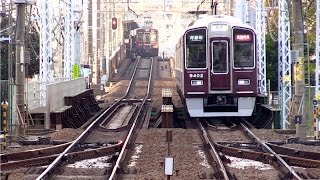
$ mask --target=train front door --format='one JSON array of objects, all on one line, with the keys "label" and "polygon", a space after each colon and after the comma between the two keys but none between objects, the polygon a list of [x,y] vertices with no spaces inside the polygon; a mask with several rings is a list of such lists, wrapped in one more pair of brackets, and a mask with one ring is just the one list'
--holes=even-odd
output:
[{"label": "train front door", "polygon": [[231,82],[230,67],[230,53],[229,49],[230,49],[229,41],[226,39],[210,39],[210,90],[215,91],[226,91],[231,90],[231,85],[230,80]]},{"label": "train front door", "polygon": [[144,44],[146,49],[150,49],[151,48],[150,39],[150,32],[145,32],[145,39],[144,40],[145,44]]}]

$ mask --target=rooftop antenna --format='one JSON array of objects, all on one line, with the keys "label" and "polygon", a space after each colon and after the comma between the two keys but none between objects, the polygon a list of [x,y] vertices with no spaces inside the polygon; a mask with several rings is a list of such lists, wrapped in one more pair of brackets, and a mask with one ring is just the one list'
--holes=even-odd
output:
[{"label": "rooftop antenna", "polygon": [[211,2],[212,15],[217,15],[217,7],[218,3],[217,2],[213,2],[213,0]]}]

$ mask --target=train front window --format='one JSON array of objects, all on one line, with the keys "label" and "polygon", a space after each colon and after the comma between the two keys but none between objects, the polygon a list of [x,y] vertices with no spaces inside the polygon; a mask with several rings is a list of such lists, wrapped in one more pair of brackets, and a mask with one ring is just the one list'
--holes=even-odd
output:
[{"label": "train front window", "polygon": [[234,67],[238,68],[249,67],[254,67],[254,58],[253,44],[237,43],[235,43],[234,46]]},{"label": "train front window", "polygon": [[128,31],[124,31],[124,38],[127,39],[129,38],[129,32]]},{"label": "train front window", "polygon": [[143,42],[143,34],[140,34],[140,32],[137,36],[137,41],[142,42]]},{"label": "train front window", "polygon": [[255,45],[254,46],[255,38],[254,33],[252,30],[243,28],[236,28],[234,29],[233,30],[233,37],[234,43],[233,47],[234,59],[234,68],[253,68],[255,65],[255,49],[254,51]]},{"label": "train front window", "polygon": [[227,64],[227,55],[228,45],[226,41],[213,41],[211,45],[212,51],[212,69],[214,73],[227,73],[228,68]]},{"label": "train front window", "polygon": [[189,68],[206,68],[206,29],[198,29],[196,30],[191,30],[187,32],[185,36],[186,48],[185,54],[186,60],[186,67]]}]

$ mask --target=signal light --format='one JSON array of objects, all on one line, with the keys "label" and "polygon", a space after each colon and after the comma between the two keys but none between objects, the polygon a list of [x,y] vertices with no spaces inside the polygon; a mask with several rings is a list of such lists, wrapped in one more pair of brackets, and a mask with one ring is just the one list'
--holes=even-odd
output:
[{"label": "signal light", "polygon": [[115,30],[117,29],[117,18],[113,17],[112,20],[112,29]]}]

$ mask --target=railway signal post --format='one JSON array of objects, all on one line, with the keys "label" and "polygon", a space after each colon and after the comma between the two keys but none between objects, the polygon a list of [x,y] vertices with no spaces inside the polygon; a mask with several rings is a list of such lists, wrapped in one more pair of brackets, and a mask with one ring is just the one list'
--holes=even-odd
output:
[{"label": "railway signal post", "polygon": [[167,130],[166,133],[166,142],[168,143],[167,152],[167,157],[165,157],[165,175],[167,176],[167,180],[170,180],[170,176],[174,175],[173,174],[174,166],[174,160],[172,156],[171,158],[170,146],[170,142],[172,142],[172,132],[171,130]]},{"label": "railway signal post", "polygon": [[173,126],[173,110],[172,95],[172,91],[169,89],[162,89],[162,98],[163,104],[161,108],[162,118],[162,125],[161,123],[162,128],[172,128]]}]

